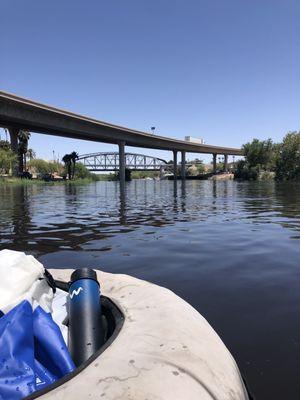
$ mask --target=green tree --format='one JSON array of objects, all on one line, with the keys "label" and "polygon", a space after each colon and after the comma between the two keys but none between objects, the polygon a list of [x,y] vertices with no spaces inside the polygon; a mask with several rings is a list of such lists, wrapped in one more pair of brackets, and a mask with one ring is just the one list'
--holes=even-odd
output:
[{"label": "green tree", "polygon": [[259,167],[255,166],[250,167],[246,160],[239,160],[236,165],[235,176],[235,178],[239,179],[248,180],[255,180],[258,178],[259,174]]},{"label": "green tree", "polygon": [[205,171],[205,166],[202,161],[200,163],[196,164],[196,169],[197,167],[198,174],[203,174]]},{"label": "green tree", "polygon": [[92,174],[93,175],[82,163],[76,163],[75,167],[75,171],[74,174],[75,179],[81,179],[92,178]]},{"label": "green tree", "polygon": [[141,171],[135,170],[137,171],[131,171],[131,178],[134,179],[139,179],[152,178],[152,179],[159,176],[159,172],[155,171],[146,171],[148,170]]},{"label": "green tree", "polygon": [[[260,178],[265,171],[271,172],[275,171],[276,165],[276,161],[278,156],[279,150],[279,144],[274,144],[271,139],[261,141],[257,139],[253,139],[252,142],[247,143],[243,145],[243,149],[245,160],[240,160],[236,165],[235,177],[239,179],[254,180]],[[268,174],[271,176],[275,175],[274,174]]]},{"label": "green tree", "polygon": [[46,161],[42,159],[31,159],[27,164],[27,165],[31,172],[35,172],[35,173],[43,175],[56,173],[59,175],[63,175],[65,170],[64,171],[64,166],[60,163],[56,162],[52,162]]},{"label": "green tree", "polygon": [[28,167],[32,170],[33,170],[38,174],[44,175],[52,172],[51,169],[50,163],[42,159],[33,159],[28,162]]},{"label": "green tree", "polygon": [[0,149],[6,150],[10,150],[11,148],[10,143],[8,141],[4,140],[0,140]]},{"label": "green tree", "polygon": [[17,157],[14,152],[9,149],[6,149],[0,148],[0,172],[3,173],[7,174],[11,171],[13,170],[13,166],[17,161]]},{"label": "green tree", "polygon": [[276,178],[282,180],[291,180],[300,179],[300,132],[289,132],[284,138],[283,142],[280,147],[278,156],[276,162]]},{"label": "green tree", "polygon": [[244,154],[248,169],[249,168],[256,168],[259,170],[263,169],[264,170],[274,170],[276,162],[276,152],[278,148],[272,141],[271,139],[261,141],[257,139],[253,139],[253,141],[249,143],[244,144],[243,147]]},{"label": "green tree", "polygon": [[186,175],[189,176],[197,176],[203,174],[205,171],[205,166],[202,161],[203,160],[196,159],[191,161],[188,161],[187,165],[188,164],[190,164],[186,171]]},{"label": "green tree", "polygon": [[63,165],[63,164],[60,163],[55,161],[56,162],[48,162],[50,171],[50,173],[57,173],[59,175],[65,175],[65,169]]},{"label": "green tree", "polygon": [[27,157],[30,161],[31,160],[36,158],[36,154],[34,150],[30,148],[29,148],[26,153],[26,159]]}]

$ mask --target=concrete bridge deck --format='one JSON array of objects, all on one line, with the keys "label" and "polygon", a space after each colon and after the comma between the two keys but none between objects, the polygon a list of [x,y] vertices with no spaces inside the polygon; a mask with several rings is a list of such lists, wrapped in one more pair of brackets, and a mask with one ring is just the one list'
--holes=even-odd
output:
[{"label": "concrete bridge deck", "polygon": [[242,155],[241,149],[192,143],[181,140],[156,135],[108,123],[43,104],[39,103],[4,92],[0,90],[0,126],[7,127],[17,127],[21,129],[27,129],[34,132],[85,140],[95,141],[116,144],[124,141],[128,146],[150,148],[164,150],[169,150],[184,151],[194,153],[201,153],[229,155]]},{"label": "concrete bridge deck", "polygon": [[237,148],[215,146],[204,144],[199,144],[152,134],[108,123],[60,109],[17,96],[6,92],[0,91],[0,126],[8,128],[10,133],[11,139],[12,149],[16,151],[17,147],[17,135],[20,129],[26,129],[32,132],[92,141],[116,144],[119,146],[120,169],[120,179],[121,183],[125,183],[125,145],[134,147],[149,148],[173,151],[174,159],[174,171],[176,171],[177,165],[177,151],[181,152],[182,177],[184,178],[185,174],[185,156],[186,152],[212,154],[214,170],[216,169],[216,158],[218,153],[224,155],[225,170],[227,163],[228,155],[242,155],[242,150]]}]

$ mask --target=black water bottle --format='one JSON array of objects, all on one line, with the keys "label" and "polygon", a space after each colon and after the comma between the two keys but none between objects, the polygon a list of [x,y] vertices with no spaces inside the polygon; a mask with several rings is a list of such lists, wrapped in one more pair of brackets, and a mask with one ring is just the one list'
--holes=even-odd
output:
[{"label": "black water bottle", "polygon": [[69,348],[73,361],[77,367],[83,363],[88,359],[100,348],[103,343],[103,334],[101,318],[100,286],[97,280],[97,275],[94,270],[87,268],[82,268],[74,271],[71,276],[71,281],[69,284]]}]

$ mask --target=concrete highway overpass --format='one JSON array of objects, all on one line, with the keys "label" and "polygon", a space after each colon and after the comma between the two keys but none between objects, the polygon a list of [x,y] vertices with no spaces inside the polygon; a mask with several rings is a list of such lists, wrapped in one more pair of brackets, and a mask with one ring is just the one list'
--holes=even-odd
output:
[{"label": "concrete highway overpass", "polygon": [[182,156],[182,174],[184,178],[185,153],[201,153],[212,154],[215,167],[217,154],[224,155],[226,165],[228,155],[242,155],[242,149],[219,146],[214,146],[206,144],[199,144],[152,134],[112,124],[40,103],[8,93],[0,91],[0,126],[9,129],[11,139],[12,147],[15,151],[17,144],[17,134],[20,129],[26,129],[32,132],[92,141],[119,145],[120,167],[120,179],[125,178],[125,145],[135,147],[174,151],[174,169],[177,165],[177,152],[180,151]]}]

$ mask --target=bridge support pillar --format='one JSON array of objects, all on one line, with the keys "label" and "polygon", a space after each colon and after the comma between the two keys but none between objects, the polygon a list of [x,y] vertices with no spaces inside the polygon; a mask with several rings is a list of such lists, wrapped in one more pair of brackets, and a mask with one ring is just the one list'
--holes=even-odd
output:
[{"label": "bridge support pillar", "polygon": [[174,180],[177,180],[177,151],[175,150],[173,150],[173,170]]},{"label": "bridge support pillar", "polygon": [[[19,128],[11,127],[7,130],[9,131],[10,139],[11,150],[18,156],[18,138]],[[18,163],[14,163],[16,164],[12,167],[12,173],[14,176],[18,176],[19,166],[18,168]]]},{"label": "bridge support pillar", "polygon": [[181,179],[184,180],[185,180],[186,176],[186,153],[185,151],[181,151]]},{"label": "bridge support pillar", "polygon": [[217,155],[215,152],[213,155],[213,174],[216,174],[217,170]]},{"label": "bridge support pillar", "polygon": [[121,142],[117,145],[119,145],[119,176],[121,192],[125,189],[125,142]]},{"label": "bridge support pillar", "polygon": [[164,175],[164,170],[163,166],[160,166],[160,180],[162,180]]},{"label": "bridge support pillar", "polygon": [[228,156],[226,153],[224,156],[224,172],[228,172]]},{"label": "bridge support pillar", "polygon": [[11,149],[13,152],[17,154],[18,152],[18,138],[19,128],[10,127],[8,130],[9,130],[10,138]]}]

